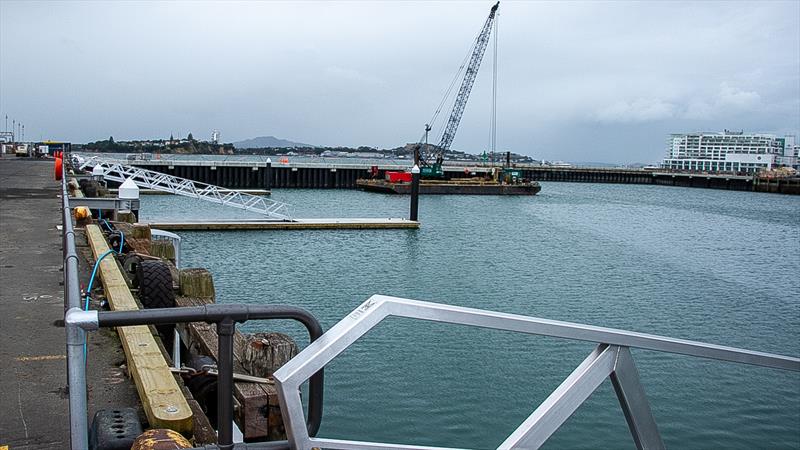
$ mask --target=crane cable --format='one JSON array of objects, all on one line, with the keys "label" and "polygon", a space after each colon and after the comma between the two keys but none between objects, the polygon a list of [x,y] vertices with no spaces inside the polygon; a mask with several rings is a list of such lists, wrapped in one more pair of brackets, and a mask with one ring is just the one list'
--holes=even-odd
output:
[{"label": "crane cable", "polygon": [[489,134],[489,146],[492,165],[494,162],[494,158],[496,150],[497,124],[497,87],[498,65],[498,46],[499,24],[499,12],[497,12],[495,17],[494,30],[493,64],[492,85],[492,100],[490,116]]}]

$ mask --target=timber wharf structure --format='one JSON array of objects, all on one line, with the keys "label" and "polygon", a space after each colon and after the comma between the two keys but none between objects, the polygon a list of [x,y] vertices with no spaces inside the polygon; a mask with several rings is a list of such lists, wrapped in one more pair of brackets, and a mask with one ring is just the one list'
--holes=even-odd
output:
[{"label": "timber wharf structure", "polygon": [[[127,164],[167,174],[233,189],[307,188],[316,189],[356,189],[358,179],[383,178],[386,171],[408,170],[408,165],[396,162],[374,165],[367,163],[277,163],[238,160],[210,161],[166,160],[127,160]],[[558,167],[518,164],[513,167],[520,169],[523,178],[543,182],[575,182],[600,183],[637,184],[767,192],[790,194],[800,194],[800,178],[774,179],[761,179],[752,175],[712,174],[621,168]],[[487,175],[493,170],[491,166],[455,165],[443,166],[445,179],[453,179]]]}]

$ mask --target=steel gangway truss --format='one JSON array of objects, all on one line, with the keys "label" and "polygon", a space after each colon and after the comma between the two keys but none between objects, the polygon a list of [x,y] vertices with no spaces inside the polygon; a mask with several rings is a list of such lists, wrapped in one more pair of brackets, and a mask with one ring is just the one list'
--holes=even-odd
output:
[{"label": "steel gangway truss", "polygon": [[104,178],[121,183],[130,178],[139,187],[202,200],[263,215],[271,219],[283,221],[293,221],[290,213],[288,204],[270,199],[263,196],[254,195],[238,191],[137,167],[130,166],[93,156],[81,165],[81,169],[89,167],[94,169],[100,166]]}]

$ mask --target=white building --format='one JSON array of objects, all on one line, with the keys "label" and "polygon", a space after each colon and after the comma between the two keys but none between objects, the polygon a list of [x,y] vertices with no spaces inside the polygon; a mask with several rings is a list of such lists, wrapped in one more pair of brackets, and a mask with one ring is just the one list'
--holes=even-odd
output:
[{"label": "white building", "polygon": [[215,144],[218,144],[220,139],[220,134],[219,130],[213,130],[212,133],[211,138],[211,142]]},{"label": "white building", "polygon": [[721,133],[706,133],[672,134],[667,142],[667,154],[661,166],[666,169],[681,171],[747,173],[755,173],[761,170],[770,170],[776,166],[796,164],[794,136],[779,137],[771,134],[747,134],[725,130]]}]

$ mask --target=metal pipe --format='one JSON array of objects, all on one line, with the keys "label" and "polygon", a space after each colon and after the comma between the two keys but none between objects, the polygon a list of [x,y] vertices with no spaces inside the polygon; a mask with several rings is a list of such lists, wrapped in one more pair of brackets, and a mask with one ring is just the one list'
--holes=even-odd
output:
[{"label": "metal pipe", "polygon": [[218,370],[217,390],[218,394],[217,404],[218,414],[217,424],[218,430],[218,444],[220,449],[229,450],[233,448],[232,412],[233,406],[233,338],[235,330],[235,322],[231,317],[227,317],[217,323],[218,345],[218,358],[217,362]]},{"label": "metal pipe", "polygon": [[[213,304],[200,306],[150,309],[129,311],[94,312],[97,316],[96,327],[111,327],[156,324],[170,324],[184,322],[196,322],[219,323],[229,319],[234,322],[243,322],[249,320],[290,319],[302,323],[309,333],[310,342],[316,341],[323,333],[322,327],[314,316],[304,309],[285,305],[228,305]],[[309,376],[309,392],[308,413],[306,424],[309,436],[315,436],[319,429],[323,411],[324,381],[324,368]],[[219,420],[219,426],[226,422]],[[223,372],[220,359],[220,372]],[[219,404],[220,410],[224,409]]]},{"label": "metal pipe", "polygon": [[173,367],[177,369],[181,369],[181,337],[179,332],[177,328],[174,328],[173,331],[173,352],[172,350]]},{"label": "metal pipe", "polygon": [[88,448],[88,413],[85,356],[85,331],[78,322],[70,320],[70,312],[80,312],[80,287],[78,275],[78,258],[75,247],[75,237],[70,208],[66,176],[66,164],[62,164],[62,221],[64,268],[64,293],[67,369],[67,380],[69,391],[70,443],[72,450],[83,450]]},{"label": "metal pipe", "polygon": [[84,353],[85,331],[75,324],[65,324],[67,339],[67,355],[69,398],[70,430],[70,444],[72,450],[83,450],[88,448],[88,415],[86,385],[86,373],[84,361]]}]

